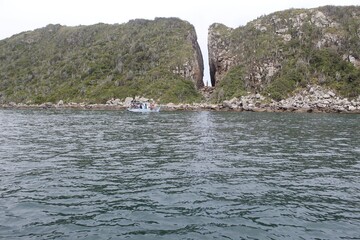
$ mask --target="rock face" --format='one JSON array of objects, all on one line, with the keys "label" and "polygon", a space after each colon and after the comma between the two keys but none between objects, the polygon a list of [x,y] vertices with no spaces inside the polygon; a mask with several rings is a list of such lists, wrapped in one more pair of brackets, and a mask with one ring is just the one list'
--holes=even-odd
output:
[{"label": "rock face", "polygon": [[163,101],[182,101],[186,103],[186,99],[195,99],[201,95],[196,91],[203,86],[203,61],[194,27],[189,23],[176,18],[157,18],[153,20],[146,20],[140,19],[132,20],[127,23],[114,25],[100,24],[89,26],[68,27],[59,25],[49,25],[43,28],[32,31],[21,33],[0,41],[0,103],[17,102],[27,102],[38,103],[51,102],[56,103],[61,100],[68,102],[90,102],[103,103],[112,98],[123,98],[133,95],[141,95]]},{"label": "rock face", "polygon": [[192,46],[193,50],[193,56],[188,61],[184,62],[181,66],[176,66],[174,70],[173,68],[173,73],[180,75],[187,79],[191,79],[195,84],[197,89],[201,89],[204,85],[203,80],[203,75],[204,67],[202,53],[199,45],[197,41],[197,36],[195,31],[193,28],[193,31],[189,31],[186,40]]},{"label": "rock face", "polygon": [[230,68],[231,66],[235,64],[235,56],[232,52],[230,46],[230,37],[233,29],[227,27],[223,24],[215,23],[209,27],[208,34],[208,42],[209,64],[211,82],[212,86],[217,85],[219,80],[223,78],[223,77]]},{"label": "rock face", "polygon": [[[232,97],[240,97],[232,88],[241,81],[241,85],[247,91],[253,93],[259,93],[277,100],[285,99],[297,88],[304,88],[308,85],[317,84],[332,88],[336,92],[346,97],[355,98],[360,95],[360,7],[341,7],[327,6],[314,9],[293,9],[275,13],[261,17],[249,23],[245,26],[234,29],[229,28],[221,24],[214,24],[209,27],[208,38],[209,64],[212,85],[216,88],[215,94],[227,96],[228,100]],[[232,74],[234,68],[241,69],[241,74]],[[216,99],[225,100],[220,97],[216,95]],[[221,91],[225,91],[224,95]]]},{"label": "rock face", "polygon": [[204,85],[203,79],[204,73],[204,62],[202,53],[200,47],[198,43],[196,34],[194,30],[190,36],[191,36],[190,40],[191,40],[194,51],[194,57],[195,61],[193,62],[193,66],[195,66],[194,76],[194,80],[196,83],[197,89],[200,89],[205,86]]}]

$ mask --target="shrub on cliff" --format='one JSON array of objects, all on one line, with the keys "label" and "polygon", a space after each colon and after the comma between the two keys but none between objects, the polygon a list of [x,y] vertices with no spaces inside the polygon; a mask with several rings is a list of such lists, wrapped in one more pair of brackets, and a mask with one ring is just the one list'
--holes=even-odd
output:
[{"label": "shrub on cliff", "polygon": [[132,20],[125,24],[116,25],[99,24],[88,26],[69,27],[58,25],[49,25],[44,28],[29,32],[24,32],[7,39],[0,41],[0,102],[33,102],[38,103],[50,101],[56,102],[62,99],[67,102],[72,101],[86,101],[100,103],[104,103],[110,98],[124,98],[128,96],[141,95],[152,98],[163,100],[164,96],[174,102],[185,101],[182,87],[186,87],[189,99],[200,98],[195,88],[197,79],[190,74],[198,74],[191,72],[197,60],[195,56],[194,41],[195,31],[191,24],[176,18],[158,18],[152,21],[148,20]]},{"label": "shrub on cliff", "polygon": [[[317,84],[326,86],[335,90],[344,97],[356,97],[360,95],[360,7],[356,6],[344,7],[327,6],[314,9],[292,9],[263,16],[249,23],[245,26],[232,29],[219,25],[211,25],[209,36],[209,53],[212,71],[212,82],[216,83],[215,88],[219,88],[218,93],[222,88],[221,95],[227,98],[232,96],[234,84],[226,79],[234,67],[243,65],[243,72],[241,76],[243,83],[237,85],[239,90],[243,91],[243,85],[246,91],[259,92],[276,100],[284,99],[293,93],[295,89],[305,87],[309,84]],[[222,34],[224,27],[228,32]]]},{"label": "shrub on cliff", "polygon": [[212,97],[212,101],[215,102],[221,102],[227,99],[230,99],[235,97],[238,98],[244,95],[246,95],[246,92],[244,84],[244,68],[241,66],[236,66],[229,71],[224,78],[216,88],[214,93]]}]

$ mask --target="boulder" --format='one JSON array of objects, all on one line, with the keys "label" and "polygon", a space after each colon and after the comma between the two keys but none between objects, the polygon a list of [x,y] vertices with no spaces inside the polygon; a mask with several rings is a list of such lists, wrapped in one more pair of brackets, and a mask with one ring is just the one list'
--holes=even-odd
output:
[{"label": "boulder", "polygon": [[331,98],[334,98],[336,95],[334,92],[330,91],[327,93]]},{"label": "boulder", "polygon": [[131,97],[126,97],[124,101],[124,106],[129,107],[130,107],[131,103],[133,100],[133,98]]},{"label": "boulder", "polygon": [[357,110],[357,108],[353,106],[347,106],[348,111],[353,111]]},{"label": "boulder", "polygon": [[117,99],[113,100],[113,105],[120,105],[121,102],[120,99]]}]

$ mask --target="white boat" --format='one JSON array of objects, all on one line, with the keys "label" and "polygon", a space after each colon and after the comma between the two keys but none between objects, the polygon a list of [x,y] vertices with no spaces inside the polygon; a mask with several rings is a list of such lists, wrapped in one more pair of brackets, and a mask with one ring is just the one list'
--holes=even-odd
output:
[{"label": "white boat", "polygon": [[159,112],[160,110],[160,106],[155,106],[154,104],[138,102],[133,102],[131,105],[131,107],[127,108],[128,111],[135,112],[145,113],[152,112]]}]

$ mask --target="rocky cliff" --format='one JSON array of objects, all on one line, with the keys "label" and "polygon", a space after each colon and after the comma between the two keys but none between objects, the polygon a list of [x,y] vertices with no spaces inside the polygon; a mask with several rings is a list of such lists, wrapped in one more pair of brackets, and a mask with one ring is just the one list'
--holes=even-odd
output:
[{"label": "rocky cliff", "polygon": [[21,33],[7,39],[0,41],[0,103],[12,102],[35,103],[65,101],[104,103],[111,98],[124,98],[128,96],[140,95],[166,102],[182,102],[193,101],[201,97],[197,90],[203,86],[203,62],[194,27],[189,23],[176,18],[158,18],[152,21],[139,19],[132,20],[127,23],[114,25],[100,24],[89,26],[68,27],[59,25],[49,25],[43,28],[32,31]]},{"label": "rocky cliff", "polygon": [[280,100],[289,96],[297,89],[305,88],[311,85],[321,85],[332,89],[340,95],[345,97],[354,98],[360,95],[360,7],[341,7],[327,6],[314,9],[293,9],[274,13],[257,19],[239,28],[233,29],[217,23],[210,26],[208,36],[208,45],[211,82],[215,86],[214,101],[220,101],[244,95],[249,92],[262,94],[276,100]]}]

